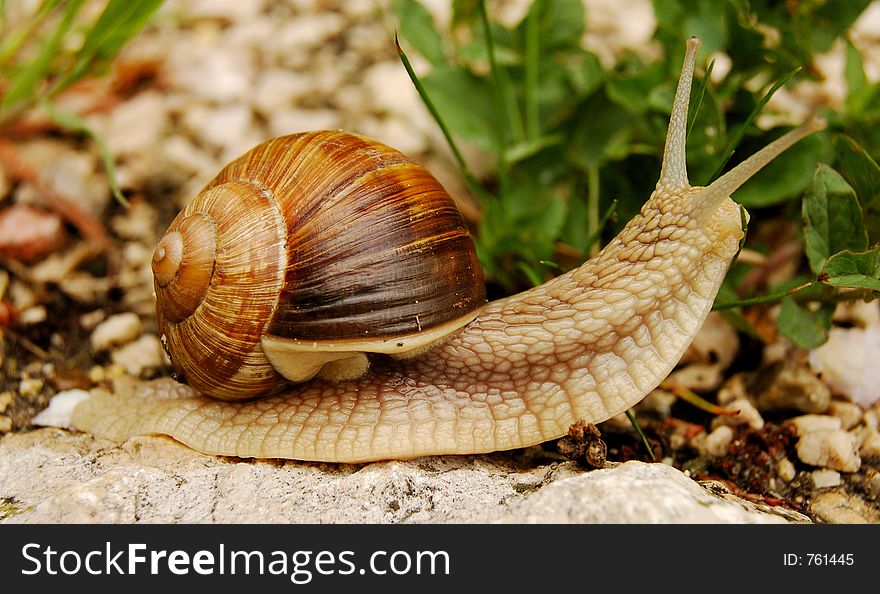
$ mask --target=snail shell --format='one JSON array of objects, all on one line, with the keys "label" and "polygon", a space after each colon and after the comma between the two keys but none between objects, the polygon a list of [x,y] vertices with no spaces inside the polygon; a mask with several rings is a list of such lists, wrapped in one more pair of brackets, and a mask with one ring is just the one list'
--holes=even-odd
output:
[{"label": "snail shell", "polygon": [[302,382],[318,374],[335,380],[362,376],[369,364],[366,353],[405,354],[422,350],[470,322],[487,299],[473,241],[452,199],[425,169],[401,153],[382,144],[354,134],[338,131],[320,131],[280,137],[263,143],[226,166],[174,220],[154,251],[153,264],[159,330],[178,376],[199,391],[223,399],[243,399],[274,390],[290,381]]}]

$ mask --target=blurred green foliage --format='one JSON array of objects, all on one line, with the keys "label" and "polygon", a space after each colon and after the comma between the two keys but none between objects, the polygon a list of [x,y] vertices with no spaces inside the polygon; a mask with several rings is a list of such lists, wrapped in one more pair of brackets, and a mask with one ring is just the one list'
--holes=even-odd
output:
[{"label": "blurred green foliage", "polygon": [[112,156],[78,115],[61,111],[51,103],[57,95],[86,77],[104,73],[126,42],[138,32],[161,5],[163,0],[108,0],[97,17],[92,20],[91,4],[82,0],[42,0],[31,6],[25,3],[0,0],[0,131],[34,106],[43,106],[57,125],[74,133],[88,135],[97,141],[115,197],[124,202],[114,180]]},{"label": "blurred green foliage", "polygon": [[[768,288],[773,299],[785,298],[778,328],[802,347],[823,342],[835,301],[843,298],[839,287],[855,287],[866,299],[876,295],[878,278],[876,251],[880,228],[880,137],[880,91],[866,80],[861,55],[845,34],[870,0],[781,2],[733,0],[653,0],[657,26],[654,36],[664,59],[648,62],[633,53],[623,53],[609,69],[580,44],[588,15],[581,0],[534,0],[524,18],[511,28],[489,19],[482,0],[454,0],[450,27],[441,32],[428,11],[416,0],[394,0],[401,35],[432,67],[419,81],[453,140],[478,145],[493,161],[492,173],[474,189],[483,209],[475,240],[488,280],[510,293],[574,266],[588,256],[611,208],[616,204],[616,220],[603,234],[612,234],[642,206],[656,183],[675,88],[688,36],[701,37],[698,71],[709,72],[708,57],[719,51],[731,57],[731,69],[719,80],[710,82],[698,73],[691,104],[688,161],[690,182],[703,185],[788,130],[785,126],[761,130],[752,121],[776,87],[819,77],[812,62],[841,36],[845,38],[847,97],[842,111],[825,110],[829,128],[798,143],[737,191],[734,198],[761,220],[764,216],[803,217],[806,276],[793,280],[789,286]],[[754,297],[737,293],[736,284],[750,267],[738,263],[719,296],[719,301]],[[728,312],[742,329],[749,326],[735,310]],[[764,252],[769,246],[749,245]],[[804,300],[820,302],[811,308]]]}]

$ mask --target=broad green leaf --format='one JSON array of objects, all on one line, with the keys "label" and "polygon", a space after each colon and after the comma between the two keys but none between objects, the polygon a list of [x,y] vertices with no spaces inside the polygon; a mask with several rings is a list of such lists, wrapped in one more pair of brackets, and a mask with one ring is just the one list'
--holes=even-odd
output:
[{"label": "broad green leaf", "polygon": [[595,54],[585,51],[576,51],[570,55],[566,64],[567,77],[570,84],[574,91],[577,98],[585,97],[597,89],[601,84],[605,77],[604,72],[598,58]]},{"label": "broad green leaf", "polygon": [[642,115],[650,106],[650,100],[653,90],[659,85],[663,84],[665,77],[665,68],[662,63],[657,62],[635,74],[619,74],[610,76],[606,83],[606,87],[609,99],[633,113]]},{"label": "broad green leaf", "polygon": [[393,8],[399,22],[401,34],[416,50],[434,66],[445,64],[446,60],[443,40],[437,30],[432,16],[423,5],[415,0],[394,0]]},{"label": "broad green leaf", "polygon": [[824,304],[818,309],[814,311],[799,304],[791,297],[787,297],[782,300],[779,315],[777,319],[777,327],[780,332],[800,348],[807,349],[816,348],[825,342],[831,325],[832,316],[835,308],[834,304]]},{"label": "broad green leaf", "polygon": [[804,196],[802,210],[804,225],[805,249],[812,271],[817,274],[821,272],[830,256],[844,250],[860,252],[868,248],[868,239],[862,223],[862,211],[854,191],[838,173],[823,163],[816,169],[810,189]]},{"label": "broad green leaf", "polygon": [[868,289],[880,292],[880,246],[875,249],[858,253],[844,251],[831,256],[828,260],[822,272],[822,281],[832,286]]},{"label": "broad green leaf", "polygon": [[836,135],[832,138],[837,159],[836,166],[847,182],[852,186],[863,209],[864,223],[868,232],[869,244],[880,242],[880,168],[863,147],[850,137],[843,135]]},{"label": "broad green leaf", "polygon": [[487,81],[474,76],[464,70],[451,66],[445,66],[436,68],[421,80],[429,96],[451,131],[489,151],[494,150],[495,140],[493,124],[495,117],[493,111],[492,94]]},{"label": "broad green leaf", "polygon": [[538,28],[541,46],[547,50],[572,47],[579,47],[585,26],[585,14],[583,0],[534,0],[526,16],[518,26],[518,32],[523,40],[525,37],[528,18],[537,18],[539,24]]},{"label": "broad green leaf", "polygon": [[[610,159],[623,158],[627,154],[634,127],[637,121],[635,116],[624,108],[610,102],[601,94],[596,94],[582,107],[569,143],[569,159],[584,170],[595,163],[601,163]],[[593,117],[597,113],[603,114],[601,118]]]}]

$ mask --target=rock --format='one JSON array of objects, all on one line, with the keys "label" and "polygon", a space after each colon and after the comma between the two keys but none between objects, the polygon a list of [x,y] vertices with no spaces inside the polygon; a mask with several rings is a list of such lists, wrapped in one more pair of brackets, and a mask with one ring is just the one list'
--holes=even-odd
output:
[{"label": "rock", "polygon": [[41,429],[27,433],[11,434],[0,437],[0,481],[4,496],[21,501],[20,512],[1,520],[8,523],[132,523],[183,522],[206,523],[470,523],[501,522],[662,522],[775,523],[807,520],[778,508],[759,507],[747,502],[714,495],[677,470],[664,465],[631,462],[592,472],[583,472],[573,463],[535,464],[521,451],[478,456],[423,457],[412,460],[353,465],[265,461],[206,456],[164,437],[137,437],[117,447],[108,441],[57,429]]},{"label": "rock", "polygon": [[253,78],[255,69],[253,52],[240,46],[223,45],[225,40],[213,34],[200,36],[196,35],[177,38],[168,50],[165,66],[169,81],[176,89],[195,97],[217,102],[247,102],[253,90]]},{"label": "rock", "polygon": [[204,106],[194,106],[188,110],[183,119],[184,123],[200,142],[209,142],[219,148],[226,149],[238,155],[259,143],[260,139],[253,135],[253,117],[250,107],[246,105],[235,104],[216,108],[211,108]]},{"label": "rock", "polygon": [[761,429],[764,425],[763,419],[758,411],[750,401],[746,399],[741,398],[732,401],[723,408],[729,410],[738,410],[739,414],[732,416],[716,416],[712,421],[712,425],[713,429],[723,425],[737,426],[740,425],[746,425],[753,429]]},{"label": "rock", "polygon": [[288,20],[280,25],[272,44],[275,51],[284,54],[302,53],[307,50],[320,46],[330,37],[340,32],[345,24],[344,19],[338,14],[331,12],[325,12],[319,14],[303,15],[298,18]]},{"label": "rock", "polygon": [[832,401],[828,410],[829,414],[841,420],[841,428],[847,430],[851,429],[861,421],[863,414],[861,407],[856,404],[850,402]]},{"label": "rock", "polygon": [[797,473],[795,466],[788,458],[782,458],[777,463],[777,474],[780,479],[788,483],[794,479]]},{"label": "rock", "polygon": [[312,87],[312,81],[306,74],[277,68],[262,72],[259,76],[253,96],[251,100],[256,109],[268,117],[293,106],[295,100],[307,94]]},{"label": "rock", "polygon": [[839,472],[828,469],[815,470],[811,473],[814,485],[816,489],[823,489],[840,486],[841,482],[841,477]]},{"label": "rock", "polygon": [[880,324],[862,328],[831,328],[827,343],[810,352],[809,362],[811,366],[835,392],[842,394],[866,408],[880,399],[880,365],[876,365],[880,358]]},{"label": "rock", "polygon": [[246,2],[239,0],[196,0],[187,4],[188,11],[193,17],[226,19],[233,22],[244,21],[255,17],[263,11],[263,0],[250,0]]},{"label": "rock", "polygon": [[842,428],[842,424],[840,418],[824,415],[808,414],[810,415],[802,415],[788,420],[787,422],[792,423],[796,428],[798,435],[802,436],[815,431],[822,431],[833,430]]},{"label": "rock", "polygon": [[133,342],[127,344],[113,351],[111,357],[113,363],[122,366],[129,375],[136,376],[141,376],[144,372],[160,368],[166,364],[165,354],[159,339],[155,334],[145,334]]},{"label": "rock", "polygon": [[723,456],[727,453],[727,448],[734,436],[734,431],[729,425],[721,425],[708,434],[699,448],[701,452],[709,455],[718,457]]},{"label": "rock", "polygon": [[51,399],[50,406],[45,409],[33,417],[31,421],[33,425],[69,428],[73,409],[78,403],[92,396],[88,391],[81,389],[73,389],[56,393]]},{"label": "rock", "polygon": [[339,128],[339,116],[334,110],[326,109],[295,109],[289,108],[270,115],[269,126],[273,137],[312,130]]},{"label": "rock", "polygon": [[130,312],[113,315],[96,326],[90,337],[92,348],[97,352],[108,350],[116,346],[122,345],[137,339],[142,333],[143,325],[139,316]]},{"label": "rock", "polygon": [[763,411],[792,410],[808,413],[821,413],[827,410],[831,402],[831,392],[827,385],[820,380],[805,366],[784,362],[767,366],[754,376],[747,386],[749,392],[753,397],[758,408]]},{"label": "rock", "polygon": [[42,390],[44,386],[44,381],[39,378],[23,378],[19,384],[19,393],[26,398],[37,396]]},{"label": "rock", "polygon": [[170,122],[166,100],[159,91],[146,91],[121,103],[111,112],[104,135],[108,147],[115,156],[130,155],[135,157],[152,151],[166,135]]},{"label": "rock", "polygon": [[[781,522],[781,518],[751,514],[735,503],[717,499],[679,471],[663,464],[653,464],[631,461],[609,469],[604,469],[559,480],[545,486],[531,497],[512,506],[511,513],[501,521],[520,523],[601,523],[609,520],[618,523],[749,523]],[[615,509],[612,520],[608,515],[609,507]]]},{"label": "rock", "polygon": [[0,255],[12,258],[27,263],[33,262],[41,259],[60,246],[66,236],[61,218],[58,214],[42,210],[26,204],[17,204],[0,210]]},{"label": "rock", "polygon": [[817,515],[822,520],[828,523],[843,524],[880,524],[880,513],[866,504],[861,498],[847,493],[840,489],[830,491],[818,494],[814,497],[811,503],[811,512]]},{"label": "rock", "polygon": [[861,445],[859,450],[860,456],[865,458],[870,457],[876,457],[880,458],[880,433],[873,431],[866,436]]},{"label": "rock", "polygon": [[815,466],[824,467],[845,472],[855,472],[859,470],[861,463],[857,439],[855,435],[839,429],[813,431],[799,438],[796,448],[798,456],[802,462]]}]

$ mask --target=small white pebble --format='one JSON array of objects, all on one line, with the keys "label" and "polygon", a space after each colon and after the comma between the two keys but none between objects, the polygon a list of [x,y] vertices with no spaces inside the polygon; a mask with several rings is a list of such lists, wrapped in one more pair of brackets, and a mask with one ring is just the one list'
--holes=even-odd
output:
[{"label": "small white pebble", "polygon": [[96,351],[100,352],[132,341],[139,337],[142,332],[143,326],[139,317],[135,313],[127,312],[112,316],[96,326],[90,337],[92,348]]},{"label": "small white pebble", "polygon": [[826,469],[822,469],[811,472],[815,488],[819,489],[835,487],[841,485],[841,478],[840,473],[834,470]]},{"label": "small white pebble", "polygon": [[19,393],[25,397],[32,397],[38,395],[41,391],[44,385],[44,380],[37,378],[26,378],[21,380],[19,387]]},{"label": "small white pebble", "polygon": [[836,417],[826,415],[808,414],[792,418],[789,422],[793,423],[797,430],[798,436],[803,436],[809,433],[817,431],[824,431],[842,429],[842,423],[840,419]]},{"label": "small white pebble", "polygon": [[777,464],[777,474],[779,478],[786,482],[790,482],[796,477],[796,469],[793,463],[787,458],[780,459]]},{"label": "small white pebble", "polygon": [[71,428],[71,422],[73,411],[76,405],[91,396],[89,392],[79,389],[74,389],[57,393],[50,401],[48,407],[33,417],[31,421],[33,425],[64,428],[66,429]]},{"label": "small white pebble", "polygon": [[841,428],[848,430],[857,425],[862,418],[863,414],[862,408],[858,405],[850,402],[832,401],[828,411],[829,414],[841,420]]},{"label": "small white pebble", "polygon": [[723,425],[737,426],[742,425],[747,425],[753,429],[761,429],[764,425],[764,421],[759,412],[749,400],[744,398],[737,398],[726,405],[724,408],[728,410],[738,410],[739,414],[732,416],[718,416],[713,419],[712,424],[713,429]]},{"label": "small white pebble", "polygon": [[6,391],[1,393],[0,394],[0,413],[5,412],[8,407],[12,402],[14,398],[14,393],[11,391]]},{"label": "small white pebble", "polygon": [[828,468],[845,472],[855,472],[859,470],[861,463],[858,448],[858,441],[856,436],[840,429],[813,431],[800,438],[796,447],[798,456],[802,462],[815,466]]},{"label": "small white pebble", "polygon": [[42,305],[35,305],[37,306],[30,307],[20,312],[18,319],[18,323],[23,326],[34,325],[43,322],[47,319],[47,309]]},{"label": "small white pebble", "polygon": [[863,439],[859,452],[862,457],[880,457],[880,432],[872,431]]},{"label": "small white pebble", "polygon": [[119,365],[129,374],[133,376],[140,376],[144,371],[160,368],[165,364],[165,355],[158,337],[152,334],[145,334],[135,341],[125,345],[112,352],[111,357],[113,363]]},{"label": "small white pebble", "polygon": [[726,454],[728,446],[732,441],[734,433],[732,427],[725,425],[721,425],[708,434],[701,449],[705,449],[705,453],[714,456],[722,456]]}]

